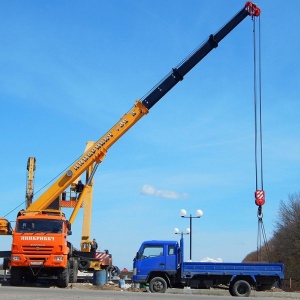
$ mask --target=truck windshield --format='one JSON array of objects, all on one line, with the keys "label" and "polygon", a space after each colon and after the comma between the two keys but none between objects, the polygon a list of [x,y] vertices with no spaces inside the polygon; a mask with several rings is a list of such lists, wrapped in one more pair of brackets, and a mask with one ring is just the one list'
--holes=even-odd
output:
[{"label": "truck windshield", "polygon": [[20,233],[31,232],[40,232],[49,233],[47,232],[56,233],[61,233],[62,231],[62,221],[58,220],[54,220],[34,219],[27,219],[25,220],[18,220],[16,224],[16,229],[15,231]]},{"label": "truck windshield", "polygon": [[145,259],[151,257],[162,256],[163,254],[163,246],[159,245],[161,246],[145,246],[141,253],[141,259]]}]

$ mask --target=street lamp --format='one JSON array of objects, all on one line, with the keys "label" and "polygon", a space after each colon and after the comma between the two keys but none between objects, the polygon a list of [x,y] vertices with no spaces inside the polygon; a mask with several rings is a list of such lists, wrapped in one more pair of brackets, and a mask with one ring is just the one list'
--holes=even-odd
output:
[{"label": "street lamp", "polygon": [[186,216],[187,213],[185,209],[181,209],[180,212],[180,216],[183,218],[189,218],[190,220],[190,260],[192,260],[192,219],[194,218],[198,218],[202,217],[203,213],[203,211],[199,209],[196,212],[196,216],[192,216],[192,214],[191,214],[188,216]]},{"label": "street lamp", "polygon": [[178,228],[174,228],[174,233],[177,234],[181,234],[181,238],[183,238],[183,235],[189,235],[190,233],[190,228],[186,228],[186,232],[184,233],[185,232],[180,232]]}]

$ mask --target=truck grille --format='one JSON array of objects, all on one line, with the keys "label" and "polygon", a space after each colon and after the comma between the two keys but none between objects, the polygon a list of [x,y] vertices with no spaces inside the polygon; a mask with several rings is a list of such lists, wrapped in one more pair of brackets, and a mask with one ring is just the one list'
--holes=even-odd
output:
[{"label": "truck grille", "polygon": [[52,252],[53,246],[23,246],[22,249],[24,254],[40,254],[38,255],[49,254],[49,256]]}]

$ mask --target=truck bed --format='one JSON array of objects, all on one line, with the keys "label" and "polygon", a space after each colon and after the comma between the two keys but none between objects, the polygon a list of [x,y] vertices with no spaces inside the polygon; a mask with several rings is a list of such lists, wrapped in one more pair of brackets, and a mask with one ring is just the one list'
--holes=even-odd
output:
[{"label": "truck bed", "polygon": [[282,280],[284,276],[284,265],[280,263],[234,263],[212,262],[184,262],[182,265],[182,270],[181,270],[183,278],[190,278],[196,275],[234,275],[271,276],[277,276]]}]

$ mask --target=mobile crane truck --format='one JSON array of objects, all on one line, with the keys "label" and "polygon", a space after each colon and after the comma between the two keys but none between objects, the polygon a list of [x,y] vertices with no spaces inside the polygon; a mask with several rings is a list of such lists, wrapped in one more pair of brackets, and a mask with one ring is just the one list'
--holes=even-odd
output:
[{"label": "mobile crane truck", "polygon": [[182,236],[179,246],[178,241],[147,241],[143,242],[134,259],[133,266],[133,275],[132,279],[134,283],[149,284],[149,290],[153,293],[165,293],[168,288],[180,288],[189,287],[193,289],[203,289],[221,285],[228,287],[229,293],[233,296],[246,297],[250,296],[251,290],[253,288],[259,291],[271,289],[276,282],[280,288],[284,277],[284,265],[280,263],[245,263],[197,262],[189,261],[184,263],[184,240]]},{"label": "mobile crane truck", "polygon": [[[109,148],[134,125],[167,93],[179,82],[183,80],[184,76],[211,51],[218,46],[218,43],[248,16],[255,17],[260,16],[260,9],[251,2],[246,2],[245,6],[215,34],[211,34],[207,40],[182,62],[179,66],[175,68],[140,100],[136,101],[133,108],[127,113],[106,133],[88,149],[36,200],[18,215],[13,232],[8,220],[0,217],[0,234],[12,234],[12,239],[10,268],[12,285],[21,285],[24,278],[31,277],[35,278],[45,275],[52,275],[57,277],[57,286],[66,287],[68,283],[76,281],[78,258],[71,243],[67,240],[67,236],[71,234],[71,226],[84,199],[90,188],[90,183],[98,166],[103,160]],[[62,193],[86,171],[93,165],[93,171],[86,183],[69,220],[67,220],[59,205]]]}]

